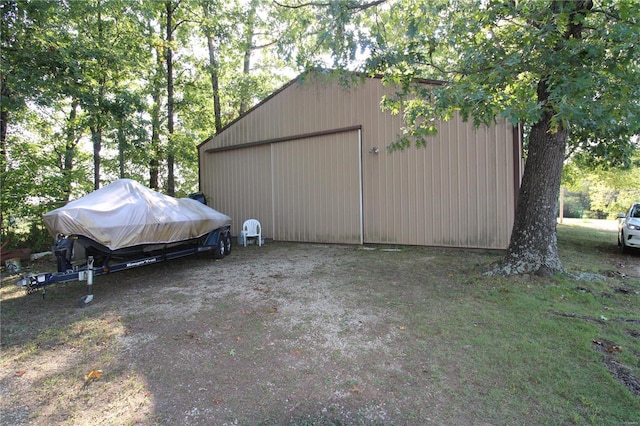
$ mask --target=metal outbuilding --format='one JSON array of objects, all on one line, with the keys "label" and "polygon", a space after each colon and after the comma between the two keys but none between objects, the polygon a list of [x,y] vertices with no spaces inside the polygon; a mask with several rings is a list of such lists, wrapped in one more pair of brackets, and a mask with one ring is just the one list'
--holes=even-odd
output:
[{"label": "metal outbuilding", "polygon": [[390,152],[385,148],[401,133],[402,118],[380,110],[382,96],[394,95],[396,89],[384,85],[380,78],[358,78],[358,84],[346,85],[323,74],[307,73],[293,80],[213,136],[199,145],[200,189],[214,207],[233,218],[232,234],[237,235],[244,219],[255,218],[262,223],[264,237],[276,240],[333,243],[375,243],[501,249],[508,247],[522,168],[521,132],[505,121],[477,128],[457,117],[439,124],[438,135],[428,139],[427,147]]}]

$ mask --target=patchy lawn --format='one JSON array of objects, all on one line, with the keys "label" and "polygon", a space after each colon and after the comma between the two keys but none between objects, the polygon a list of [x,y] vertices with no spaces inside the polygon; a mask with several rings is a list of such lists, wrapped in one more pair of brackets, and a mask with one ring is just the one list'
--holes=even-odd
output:
[{"label": "patchy lawn", "polygon": [[[570,273],[587,272],[581,280],[567,276],[499,278],[482,276],[483,268],[501,256],[491,251],[379,246],[369,247],[268,242],[264,247],[234,247],[233,254],[220,262],[201,255],[95,278],[93,305],[80,309],[74,304],[87,290],[82,282],[50,286],[44,300],[37,294],[27,296],[14,284],[18,277],[2,276],[2,359],[0,363],[0,406],[2,425],[92,424],[189,425],[284,425],[537,424],[637,424],[640,412],[640,254],[622,255],[616,250],[614,230],[577,223],[558,227],[561,256]],[[51,270],[55,265],[42,261],[32,265],[33,270]]]}]

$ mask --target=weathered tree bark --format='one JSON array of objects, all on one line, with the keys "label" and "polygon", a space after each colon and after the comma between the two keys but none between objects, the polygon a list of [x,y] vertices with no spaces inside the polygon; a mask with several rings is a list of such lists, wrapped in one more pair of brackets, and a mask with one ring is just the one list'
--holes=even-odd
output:
[{"label": "weathered tree bark", "polygon": [[557,248],[556,223],[558,200],[565,150],[567,142],[567,133],[564,128],[554,133],[550,128],[551,114],[546,112],[541,120],[533,126],[529,139],[529,152],[518,198],[516,214],[509,247],[504,260],[494,272],[508,274],[531,273],[549,274],[563,271]]},{"label": "weathered tree bark", "polygon": [[[243,76],[248,77],[251,70],[251,57],[253,49],[254,49],[253,42],[256,14],[257,2],[256,0],[252,0],[249,5],[249,9],[246,21],[246,27],[244,37],[245,49],[244,49],[243,72]],[[249,108],[250,94],[245,90],[241,95],[241,100],[239,110],[239,114],[242,115]]]},{"label": "weathered tree bark", "polygon": [[149,188],[156,190],[159,188],[159,172],[161,155],[160,142],[160,132],[161,120],[160,116],[161,104],[161,96],[162,86],[160,77],[163,72],[163,66],[162,53],[158,47],[152,46],[156,54],[156,67],[150,76],[152,87],[152,95],[151,122],[152,127],[151,146],[149,152]]},{"label": "weathered tree bark", "polygon": [[[105,70],[101,74],[99,78],[99,87],[97,101],[98,107],[94,109],[91,113],[93,115],[92,120],[93,124],[90,125],[91,137],[93,144],[94,172],[94,189],[96,190],[100,188],[101,162],[102,134],[105,113],[103,105],[105,99],[106,83],[107,79]],[[98,9],[97,21],[98,39],[99,45],[104,45],[104,40],[102,14],[101,9]]]},{"label": "weathered tree bark", "polygon": [[102,130],[101,126],[90,125],[92,144],[93,142],[94,178],[94,190],[100,189],[100,174],[101,160],[100,153],[102,145]]},{"label": "weathered tree bark", "polygon": [[153,124],[152,125],[151,148],[151,157],[149,161],[149,188],[156,190],[159,188],[159,156],[160,158],[159,149],[160,142],[159,133],[159,120],[155,119],[159,115],[159,111],[156,111],[156,107],[154,106],[152,117]]},{"label": "weathered tree bark", "polygon": [[209,26],[210,13],[209,8],[211,6],[204,1],[203,6],[204,17],[206,21],[204,26],[208,49],[209,59],[209,70],[212,86],[212,93],[214,105],[214,119],[215,131],[216,133],[221,130],[222,126],[221,111],[221,106],[219,89],[218,66],[216,58],[216,54],[213,35]]},{"label": "weathered tree bark", "polygon": [[[8,108],[4,108],[0,107],[0,191],[3,191],[5,187],[5,175],[7,171],[8,157],[6,142],[7,130],[7,124],[9,117]],[[0,97],[4,99],[9,99],[10,93],[5,76],[4,74],[0,76]],[[5,236],[4,209],[0,209],[0,235]]]},{"label": "weathered tree bark", "polygon": [[152,123],[151,148],[149,164],[149,187],[152,189],[157,190],[159,186],[159,174],[160,142],[160,92],[154,88],[154,92],[152,96],[153,100],[153,105],[151,113]]},{"label": "weathered tree bark", "polygon": [[[2,156],[3,165],[6,164],[6,154],[6,148],[7,122],[9,118],[9,113],[8,108],[0,108],[0,152]],[[3,74],[0,78],[0,96],[4,99],[10,99],[10,93],[9,88],[6,81],[6,78]],[[0,171],[4,173],[4,168]]]},{"label": "weathered tree bark", "polygon": [[124,123],[122,117],[118,121],[117,135],[118,145],[119,172],[119,178],[125,178],[126,173],[125,168],[125,159],[126,141],[126,137],[124,131]]},{"label": "weathered tree bark", "polygon": [[167,159],[167,194],[171,196],[175,196],[175,187],[174,166],[175,158],[173,146],[174,122],[174,87],[172,50],[173,32],[173,14],[175,10],[171,0],[165,3],[167,13],[165,57],[167,68],[167,98],[168,136]]},{"label": "weathered tree bark", "polygon": [[66,202],[70,201],[71,196],[72,174],[77,145],[80,139],[76,134],[77,130],[76,128],[78,102],[76,99],[73,99],[71,105],[66,133],[65,148],[62,175],[63,173],[64,186],[63,191],[65,195],[64,201]]}]

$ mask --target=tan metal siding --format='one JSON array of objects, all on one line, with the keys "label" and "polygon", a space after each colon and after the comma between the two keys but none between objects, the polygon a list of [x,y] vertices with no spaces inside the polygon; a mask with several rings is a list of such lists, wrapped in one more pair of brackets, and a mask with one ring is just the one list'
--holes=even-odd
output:
[{"label": "tan metal siding", "polygon": [[276,144],[272,144],[274,203],[274,229],[273,238],[278,240],[344,243],[360,243],[360,233],[359,172],[357,166],[359,154],[357,131],[342,133]]},{"label": "tan metal siding", "polygon": [[[362,84],[347,90],[338,84],[309,80],[304,84],[292,83],[200,148],[202,184],[204,193],[225,192],[220,210],[235,217],[262,216],[267,236],[279,239],[307,241],[340,241],[357,227],[352,222],[351,194],[346,198],[335,186],[338,175],[352,183],[357,180],[350,174],[358,170],[357,157],[338,155],[352,137],[343,134],[256,146],[232,151],[205,153],[208,148],[225,147],[354,126],[362,127],[362,173],[364,242],[469,247],[506,248],[511,231],[515,202],[513,128],[504,122],[477,129],[456,117],[440,125],[439,135],[429,139],[427,148],[411,148],[401,152],[389,153],[385,148],[400,132],[402,118],[380,111],[380,100],[383,95],[393,93],[393,89],[384,87],[379,79],[367,79]],[[239,198],[234,194],[244,192],[251,181],[260,188],[255,198]],[[334,207],[320,218],[318,203]],[[318,181],[335,189],[329,192],[315,186]],[[326,217],[333,217],[331,223],[334,229],[327,229]],[[250,174],[245,173],[247,163],[254,165]],[[379,149],[378,155],[368,152],[374,147]],[[277,210],[280,204],[288,206],[284,211]],[[278,190],[272,194],[267,182]],[[216,183],[221,180],[227,183],[221,187]]]},{"label": "tan metal siding", "polygon": [[[490,128],[482,127],[476,130],[470,123],[463,123],[458,119],[441,124],[438,136],[430,139],[426,148],[410,148],[401,152],[388,152],[382,149],[379,154],[369,154],[365,146],[363,151],[365,202],[364,217],[366,242],[468,247],[506,248],[513,219],[513,200],[511,127],[503,123]],[[364,144],[369,145],[368,135],[372,132],[380,134],[385,132],[384,127],[372,128],[363,126]]]},{"label": "tan metal siding", "polygon": [[268,146],[261,146],[251,150],[250,155],[242,150],[222,152],[216,155],[208,155],[202,172],[203,180],[207,184],[202,186],[209,205],[233,218],[232,234],[237,235],[241,229],[242,224],[246,219],[253,218],[258,219],[263,227],[263,234],[270,235],[272,231],[273,216],[270,176],[271,172],[270,150]]}]

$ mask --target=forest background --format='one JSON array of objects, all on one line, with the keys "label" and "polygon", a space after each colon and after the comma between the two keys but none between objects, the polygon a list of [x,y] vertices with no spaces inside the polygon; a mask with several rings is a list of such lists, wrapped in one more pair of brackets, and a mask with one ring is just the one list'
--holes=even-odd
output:
[{"label": "forest background", "polygon": [[[1,162],[1,238],[15,247],[47,248],[52,242],[42,225],[42,214],[119,178],[131,178],[172,196],[185,196],[198,190],[197,145],[224,127],[292,78],[311,68],[319,67],[372,73],[381,68],[371,60],[371,45],[361,41],[371,37],[383,16],[385,29],[413,31],[402,27],[400,15],[391,12],[398,2],[373,1],[281,2],[262,0],[225,1],[209,0],[1,0],[0,4]],[[602,146],[598,162],[576,142],[567,149],[563,177],[564,217],[612,218],[640,198],[640,161],[637,138],[629,144]],[[448,75],[434,66],[420,78],[447,79]],[[447,51],[434,52],[446,61]]]}]

